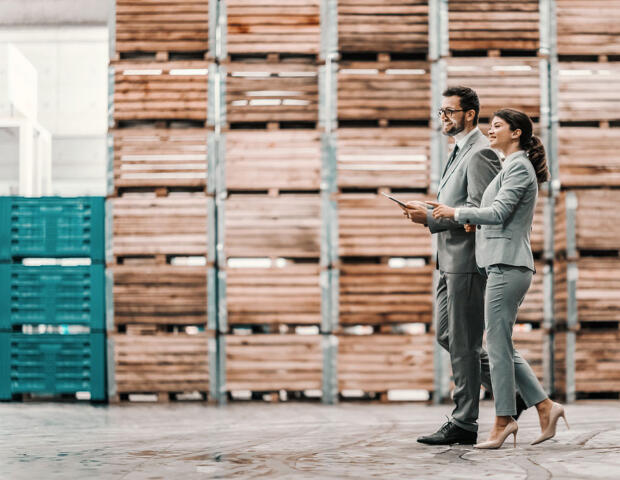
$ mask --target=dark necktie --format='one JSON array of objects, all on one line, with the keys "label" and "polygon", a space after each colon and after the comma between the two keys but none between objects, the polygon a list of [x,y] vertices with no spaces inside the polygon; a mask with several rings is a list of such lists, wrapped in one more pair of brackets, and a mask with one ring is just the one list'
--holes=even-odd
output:
[{"label": "dark necktie", "polygon": [[447,172],[458,153],[459,149],[458,145],[455,145],[455,146],[448,160],[444,169],[444,174]]}]

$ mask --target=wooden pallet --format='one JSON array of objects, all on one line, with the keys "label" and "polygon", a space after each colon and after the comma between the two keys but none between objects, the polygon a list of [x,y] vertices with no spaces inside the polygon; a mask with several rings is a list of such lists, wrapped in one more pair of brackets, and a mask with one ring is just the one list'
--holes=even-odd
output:
[{"label": "wooden pallet", "polygon": [[448,2],[449,30],[449,48],[453,51],[486,50],[525,50],[536,51],[539,46],[539,0],[528,0],[517,2],[509,0],[501,0],[490,3],[486,1],[452,0]]},{"label": "wooden pallet", "polygon": [[203,129],[124,129],[112,131],[114,154],[114,185],[118,194],[120,190],[134,187],[143,188],[193,187],[205,188],[207,176],[207,130]]},{"label": "wooden pallet", "polygon": [[430,185],[430,140],[431,132],[429,128],[406,128],[364,129],[344,128],[338,130],[337,150],[338,160],[338,186],[342,188],[359,187],[365,188],[384,187],[416,188],[425,189]]},{"label": "wooden pallet", "polygon": [[142,393],[153,393],[160,394],[162,399],[166,398],[170,392],[209,392],[208,340],[211,333],[204,332],[195,335],[179,334],[138,335],[114,334],[110,336],[114,347],[115,380],[117,394]]},{"label": "wooden pallet", "polygon": [[339,391],[348,390],[360,390],[368,392],[381,392],[391,390],[403,390],[420,389],[432,391],[434,375],[433,366],[434,334],[427,333],[418,335],[338,335],[338,385]]},{"label": "wooden pallet", "polygon": [[257,195],[231,195],[225,202],[225,248],[227,257],[279,257],[316,258],[320,257],[321,204],[319,195],[289,194],[276,197]]},{"label": "wooden pallet", "polygon": [[559,119],[563,122],[601,122],[620,121],[620,65],[616,62],[560,62],[558,66],[559,72]]},{"label": "wooden pallet", "polygon": [[[340,257],[353,256],[389,256],[426,257],[431,255],[431,236],[427,228],[413,223],[405,217],[398,206],[382,195],[372,194],[338,194],[339,252]],[[407,201],[433,199],[429,196],[417,194],[402,194],[402,198]]]},{"label": "wooden pallet", "polygon": [[119,61],[113,64],[115,72],[114,99],[114,112],[113,117],[116,122],[138,120],[188,120],[205,121],[207,117],[207,107],[208,61],[141,62]]},{"label": "wooden pallet", "polygon": [[158,197],[150,196],[127,196],[110,199],[113,209],[113,253],[115,257],[155,255],[164,256],[202,256],[207,254],[207,198],[202,195],[187,195],[181,196]]},{"label": "wooden pallet", "polygon": [[547,337],[543,329],[522,330],[518,323],[513,330],[513,341],[514,347],[529,364],[541,383],[543,380],[543,361],[544,343]]},{"label": "wooden pallet", "polygon": [[321,339],[321,335],[269,335],[225,335],[226,353],[226,391],[245,390],[260,392],[286,390],[292,391],[313,390],[322,390],[322,369],[323,359]]},{"label": "wooden pallet", "polygon": [[234,130],[226,133],[226,186],[229,191],[240,190],[319,190],[321,179],[321,142],[320,133],[315,130],[243,131]]},{"label": "wooden pallet", "polygon": [[[496,110],[508,107],[523,111],[532,117],[538,118],[540,114],[540,77],[538,60],[534,59],[514,58],[478,58],[474,59],[456,58],[449,58],[447,62],[447,78],[448,86],[464,85],[473,88],[479,96],[481,108],[480,115],[481,119],[489,119]],[[484,130],[485,135],[488,129]]]},{"label": "wooden pallet", "polygon": [[338,79],[338,121],[367,120],[381,120],[386,123],[390,120],[428,120],[430,116],[430,63],[423,61],[400,61],[384,62],[342,61],[339,64]]},{"label": "wooden pallet", "polygon": [[340,269],[339,322],[340,326],[355,325],[383,325],[397,323],[432,323],[432,285],[433,266],[393,268],[386,264],[356,264],[343,264]]},{"label": "wooden pallet", "polygon": [[230,268],[226,270],[226,289],[228,313],[228,323],[230,327],[237,325],[321,325],[321,298],[320,269],[318,265],[293,264],[282,267],[260,268]]},{"label": "wooden pallet", "polygon": [[288,0],[282,3],[275,0],[260,1],[256,0],[227,0],[226,5],[228,23],[227,40],[227,49],[230,54],[257,53],[264,53],[317,54],[320,50],[320,0]]},{"label": "wooden pallet", "polygon": [[113,276],[114,326],[153,325],[207,325],[207,268],[199,266],[178,266],[172,265],[152,266],[116,265],[109,269]]},{"label": "wooden pallet", "polygon": [[[620,392],[620,330],[597,330],[591,331],[583,330],[576,332],[575,363],[575,389],[576,393],[613,392]],[[554,350],[555,380],[556,392],[566,393],[566,333],[562,332],[555,335]]]},{"label": "wooden pallet", "polygon": [[560,127],[559,132],[559,157],[560,181],[564,187],[599,187],[620,186],[620,160],[617,155],[620,145],[620,129],[616,128]]},{"label": "wooden pallet", "polygon": [[428,50],[428,2],[423,0],[409,0],[405,1],[393,0],[384,1],[372,0],[361,2],[357,0],[339,0],[338,5],[338,34],[339,52],[399,52],[408,53],[417,52],[426,54]]},{"label": "wooden pallet", "polygon": [[[578,250],[591,251],[607,251],[615,256],[620,249],[619,234],[616,226],[620,224],[620,210],[616,207],[620,202],[620,190],[606,189],[585,189],[574,191],[577,197],[576,232],[576,245]],[[555,228],[555,234],[556,252],[566,252],[566,238],[569,233],[566,229],[566,208],[565,197],[562,195],[557,203],[557,210]]]},{"label": "wooden pallet", "polygon": [[617,1],[599,0],[584,2],[580,0],[556,0],[557,26],[557,50],[559,55],[620,55],[620,28],[617,21],[620,15],[620,5]]},{"label": "wooden pallet", "polygon": [[131,52],[157,52],[159,57],[167,59],[169,52],[206,52],[208,48],[208,24],[209,0],[116,0],[115,12],[116,16],[116,52],[122,55]]},{"label": "wooden pallet", "polygon": [[281,121],[318,122],[318,67],[312,64],[300,63],[269,63],[260,61],[258,62],[229,62],[225,67],[227,73],[226,86],[226,118],[228,122],[276,122]]}]

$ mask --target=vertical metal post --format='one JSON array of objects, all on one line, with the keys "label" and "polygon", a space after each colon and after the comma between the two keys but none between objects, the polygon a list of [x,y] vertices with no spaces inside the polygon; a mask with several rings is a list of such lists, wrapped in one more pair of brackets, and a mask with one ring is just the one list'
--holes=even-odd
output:
[{"label": "vertical metal post", "polygon": [[566,192],[565,200],[566,204],[566,254],[569,261],[567,268],[567,305],[566,364],[566,401],[569,403],[575,401],[576,397],[575,370],[576,364],[575,360],[576,352],[576,333],[578,329],[577,280],[578,282],[578,267],[575,260],[577,256],[577,250],[576,229],[578,200],[575,192]]},{"label": "vertical metal post", "polygon": [[554,393],[554,352],[553,350],[555,337],[553,328],[555,323],[554,312],[554,273],[551,265],[544,265],[543,276],[543,328],[544,336],[542,349],[543,375],[543,386],[549,395]]},{"label": "vertical metal post", "polygon": [[320,48],[320,58],[324,60],[328,58],[332,54],[336,53],[338,48],[338,17],[337,0],[321,0],[320,7],[320,23],[321,35],[320,39],[321,43]]},{"label": "vertical metal post", "polygon": [[338,353],[338,338],[336,335],[328,334],[324,334],[322,337],[323,363],[322,388],[322,402],[325,404],[332,405],[337,403],[338,397],[337,355]]}]

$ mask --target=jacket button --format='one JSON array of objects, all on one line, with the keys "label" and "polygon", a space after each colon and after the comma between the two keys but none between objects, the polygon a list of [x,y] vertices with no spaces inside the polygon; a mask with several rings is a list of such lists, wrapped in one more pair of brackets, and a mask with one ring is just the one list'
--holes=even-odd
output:
[{"label": "jacket button", "polygon": [[481,229],[481,226],[479,225],[477,225],[477,229]]}]

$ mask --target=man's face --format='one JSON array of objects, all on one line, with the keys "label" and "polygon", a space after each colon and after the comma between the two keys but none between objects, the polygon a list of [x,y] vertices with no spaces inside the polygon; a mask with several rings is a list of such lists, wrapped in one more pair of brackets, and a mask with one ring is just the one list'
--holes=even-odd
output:
[{"label": "man's face", "polygon": [[449,136],[454,136],[461,132],[465,129],[465,114],[462,110],[459,96],[450,96],[443,98],[441,107],[443,112],[440,118],[442,122],[442,134]]}]

